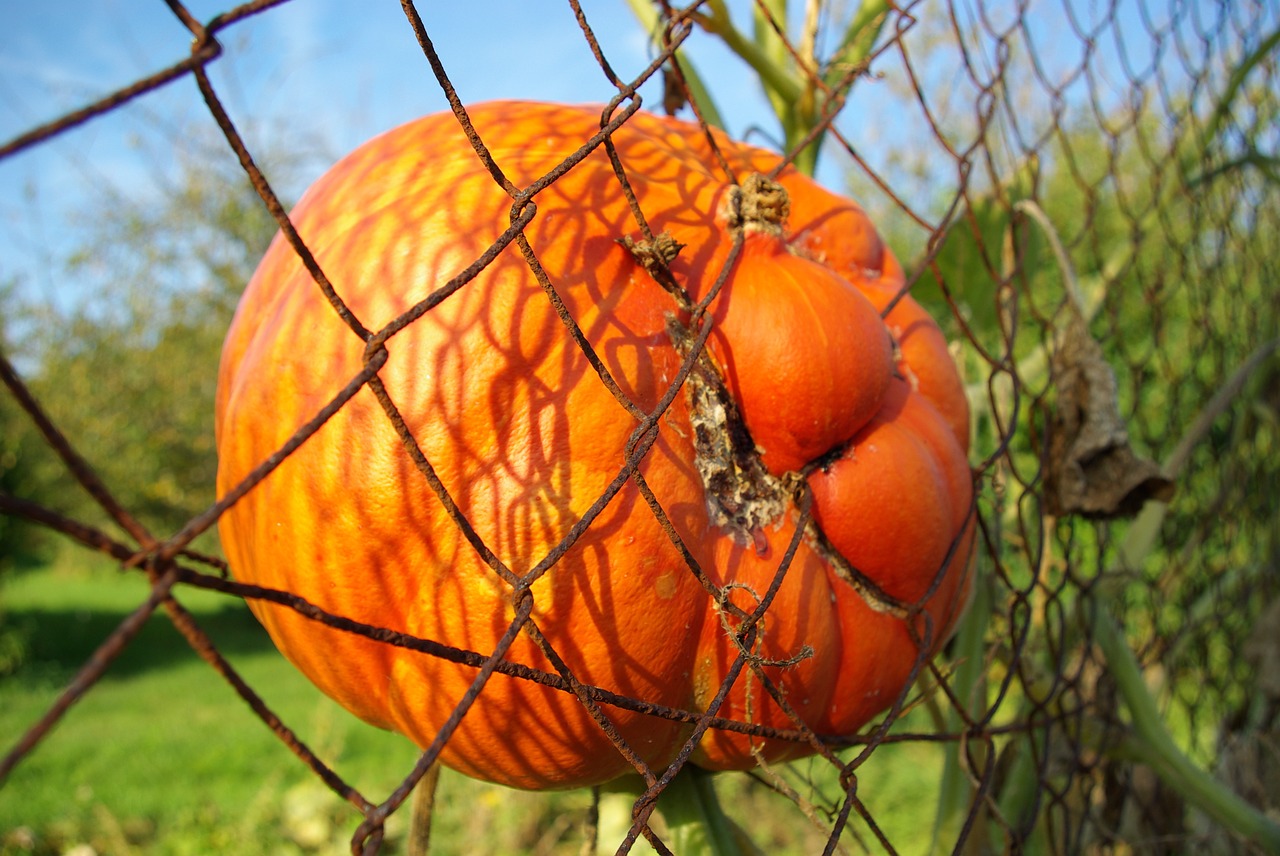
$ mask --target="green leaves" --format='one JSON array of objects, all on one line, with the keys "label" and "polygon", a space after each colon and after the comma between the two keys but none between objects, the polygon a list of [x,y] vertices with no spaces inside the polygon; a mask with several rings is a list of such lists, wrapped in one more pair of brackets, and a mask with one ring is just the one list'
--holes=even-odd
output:
[{"label": "green leaves", "polygon": [[[750,36],[734,21],[724,0],[709,0],[692,18],[700,28],[717,38],[752,70],[776,116],[785,153],[793,155],[796,167],[806,174],[814,175],[827,125],[835,117],[856,80],[863,73],[892,7],[886,0],[865,0],[844,26],[836,50],[826,58],[817,57],[817,31],[839,12],[836,4],[818,0],[809,0],[798,24],[787,0],[763,0],[753,6]],[[677,59],[689,82],[690,95],[710,123],[723,127],[718,109],[687,57]],[[654,5],[646,0],[628,0],[633,12],[650,33],[657,33],[661,20]]]}]

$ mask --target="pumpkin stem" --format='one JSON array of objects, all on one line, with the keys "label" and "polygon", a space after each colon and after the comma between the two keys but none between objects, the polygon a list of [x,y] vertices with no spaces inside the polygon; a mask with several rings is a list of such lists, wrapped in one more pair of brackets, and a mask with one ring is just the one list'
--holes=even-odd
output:
[{"label": "pumpkin stem", "polygon": [[659,800],[657,809],[669,828],[674,852],[681,854],[704,854],[708,856],[758,856],[761,852],[725,812],[718,799],[713,785],[713,773],[688,765],[675,776]]},{"label": "pumpkin stem", "polygon": [[[658,798],[656,810],[666,828],[661,833],[669,842],[672,852],[685,856],[759,856],[762,852],[725,812],[715,792],[712,773],[686,764],[667,785]],[[646,789],[643,782],[636,776],[625,776],[597,789],[599,817],[593,854],[614,854],[616,845],[629,835],[634,808]],[[636,840],[629,852],[650,854],[654,852],[645,840]]]},{"label": "pumpkin stem", "polygon": [[782,226],[789,213],[789,197],[783,186],[759,173],[752,173],[745,178],[741,184],[730,188],[725,218],[729,231],[758,232],[781,236]]}]

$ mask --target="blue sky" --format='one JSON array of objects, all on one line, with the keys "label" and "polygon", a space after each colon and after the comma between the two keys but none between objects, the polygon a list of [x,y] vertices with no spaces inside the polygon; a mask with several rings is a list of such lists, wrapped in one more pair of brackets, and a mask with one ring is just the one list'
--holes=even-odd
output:
[{"label": "blue sky", "polygon": [[[225,54],[210,67],[211,78],[251,149],[319,144],[330,161],[381,130],[447,106],[399,6],[391,0],[295,0],[234,25],[220,34]],[[192,80],[184,78],[48,142],[0,162],[0,284],[16,279],[28,293],[75,299],[84,289],[59,269],[59,260],[75,243],[84,216],[108,210],[112,193],[145,199],[156,179],[178,163],[173,140],[218,136]],[[161,0],[0,0],[0,140],[6,141],[188,56],[190,36]],[[615,93],[589,52],[568,5],[562,0],[420,0],[418,7],[451,77],[464,101],[517,97],[570,102],[602,102]],[[876,66],[887,78],[861,82],[839,122],[849,139],[880,169],[904,146],[927,152],[933,134],[910,104],[899,59],[892,50]],[[1127,77],[1119,71],[1121,51],[1139,72],[1151,57],[1148,29],[1169,17],[1160,3],[1125,3],[1115,28],[1105,19],[1107,4],[1080,0],[1077,25],[1087,30],[1104,25],[1095,44],[1098,76],[1078,79],[1063,97],[1076,104],[1085,84],[1113,105],[1128,99]],[[770,113],[745,67],[709,37],[696,32],[686,46],[713,88],[730,132],[741,137],[753,126],[773,129]],[[647,39],[623,0],[583,0],[583,8],[611,64],[623,79],[636,75],[651,59]],[[1057,2],[1038,3],[1019,37],[1033,42],[1047,79],[1067,80],[1082,58],[1083,42]],[[958,54],[921,49],[914,61],[940,99],[954,88],[960,110],[972,111],[975,87],[956,66]],[[916,183],[928,193],[954,180],[955,165],[946,156],[922,159],[933,172]],[[828,152],[818,177],[836,190],[846,186],[848,159]],[[231,0],[192,0],[187,8],[202,21],[232,6]],[[998,31],[1014,23],[1017,4],[986,3]],[[641,92],[655,110],[661,98],[655,81]],[[741,23],[751,0],[729,0]],[[974,14],[972,3],[958,3],[961,17]],[[1127,33],[1123,50],[1117,49],[1116,31]],[[888,200],[864,200],[873,211]],[[323,167],[317,161],[303,185]],[[280,188],[295,198],[301,187]]]},{"label": "blue sky", "polygon": [[[290,139],[317,141],[335,158],[381,130],[448,107],[398,3],[297,0],[236,24],[220,33],[225,54],[210,67],[211,77],[238,127],[253,145],[280,146]],[[193,81],[185,77],[56,138],[0,162],[0,282],[17,278],[27,290],[53,297],[76,288],[56,269],[59,256],[75,243],[76,219],[101,208],[112,191],[145,196],[157,172],[174,167],[170,151],[173,133],[211,136],[217,133]],[[44,0],[40,4],[1,0],[6,25],[0,31],[0,140],[6,141],[186,57],[191,36],[160,0]],[[550,0],[495,0],[483,3],[420,2],[419,11],[461,96],[467,101],[514,97],[573,102],[605,101],[615,93],[589,52],[567,3]],[[583,7],[609,61],[623,78],[637,74],[652,58],[645,36],[623,0],[586,0]],[[724,81],[742,80],[742,92],[721,90],[722,108],[735,131],[768,121],[767,109],[734,60],[703,36],[699,52],[708,73]],[[195,1],[187,5],[199,20],[207,20],[232,4]],[[652,85],[644,94],[656,107],[661,93]]]}]

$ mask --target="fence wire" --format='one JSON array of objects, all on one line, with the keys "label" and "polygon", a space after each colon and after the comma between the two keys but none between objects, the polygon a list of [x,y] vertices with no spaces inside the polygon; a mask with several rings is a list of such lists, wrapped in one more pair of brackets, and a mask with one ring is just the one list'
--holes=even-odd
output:
[{"label": "fence wire", "polygon": [[[1280,10],[1262,3],[1014,3],[955,0],[888,7],[879,40],[848,99],[824,69],[812,69],[825,121],[824,155],[845,164],[849,188],[895,243],[913,291],[951,338],[974,412],[972,450],[979,528],[974,603],[956,636],[888,712],[848,745],[820,745],[818,759],[781,764],[747,774],[729,816],[750,833],[759,811],[775,812],[792,833],[768,844],[778,852],[923,852],[929,845],[947,852],[1267,852],[1265,840],[1225,821],[1179,787],[1168,760],[1134,737],[1153,712],[1183,755],[1273,820],[1280,811],[1280,585],[1276,485],[1280,480],[1280,296],[1277,39]],[[615,711],[815,743],[805,723],[772,730],[582,684],[539,631],[523,569],[493,567],[509,582],[517,612],[496,650],[472,651],[325,611],[296,594],[232,580],[222,559],[192,550],[192,543],[362,390],[371,389],[402,436],[410,435],[379,379],[390,335],[420,319],[523,236],[521,206],[560,175],[531,188],[512,187],[514,226],[437,294],[378,331],[347,309],[297,232],[207,72],[241,22],[284,3],[248,2],[202,22],[176,1],[168,7],[192,34],[191,54],[125,88],[1,145],[1,159],[50,141],[176,79],[191,78],[244,172],[340,317],[369,344],[363,369],[250,476],[172,534],[154,532],[117,499],[7,357],[0,368],[9,396],[121,535],[17,493],[0,493],[0,510],[71,538],[151,580],[150,595],[100,645],[56,702],[18,738],[0,763],[0,784],[99,680],[152,614],[163,610],[194,649],[321,781],[352,806],[352,852],[379,852],[387,819],[404,804],[494,673],[530,681],[576,696],[625,755],[627,742],[610,730]],[[191,586],[282,605],[324,625],[471,667],[476,679],[446,725],[391,794],[362,794],[270,709],[270,691],[250,685],[181,603]],[[655,4],[651,63],[634,78],[621,77],[592,32],[594,17],[617,12],[570,1],[582,44],[600,66],[601,135],[632,120],[643,90],[665,75],[666,106],[697,122],[673,56],[697,60],[694,37],[714,4]],[[938,767],[925,838],[904,839],[870,785],[885,767],[921,758]],[[641,762],[629,758],[648,779],[626,839],[596,843],[605,850],[671,846],[649,816],[667,784]],[[454,107],[462,104],[432,40],[431,17],[403,3],[426,68]],[[521,633],[531,636],[558,670],[540,671],[502,658]],[[654,439],[642,430],[612,489],[635,483]],[[552,567],[572,544],[567,539],[536,567]],[[477,157],[488,158],[479,135],[466,128]],[[607,493],[586,513],[586,525],[610,502]],[[643,426],[658,418],[632,405]]]}]

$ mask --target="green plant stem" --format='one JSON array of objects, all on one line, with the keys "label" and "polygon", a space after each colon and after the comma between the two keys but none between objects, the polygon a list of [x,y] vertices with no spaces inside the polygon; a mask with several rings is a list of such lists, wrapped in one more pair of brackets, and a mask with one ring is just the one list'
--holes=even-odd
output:
[{"label": "green plant stem", "polygon": [[1150,765],[1162,780],[1208,816],[1272,854],[1280,854],[1280,825],[1249,804],[1180,751],[1165,727],[1154,700],[1147,688],[1137,661],[1124,639],[1110,611],[1101,604],[1094,604],[1093,635],[1102,652],[1132,721],[1132,731],[1122,747],[1126,752]]},{"label": "green plant stem", "polygon": [[792,57],[785,40],[770,22],[770,18],[781,26],[784,32],[788,22],[788,0],[758,0],[752,4],[753,12],[753,30],[754,42],[775,67],[784,68],[793,62]]},{"label": "green plant stem", "polygon": [[[1113,616],[1103,604],[1105,588],[1092,600],[1092,638],[1101,650],[1109,673],[1113,676],[1132,722],[1132,730],[1113,753],[1148,764],[1159,777],[1192,804],[1217,822],[1243,836],[1270,853],[1280,854],[1280,824],[1272,821],[1191,760],[1176,746],[1144,681],[1139,666]],[[1258,347],[1231,376],[1188,429],[1164,466],[1165,473],[1173,478],[1181,471],[1194,447],[1204,438],[1213,422],[1238,398],[1247,380],[1280,346],[1280,340],[1273,340]],[[1152,550],[1168,507],[1165,503],[1149,502],[1128,530],[1118,552],[1121,567],[1137,568]],[[1087,318],[1093,308],[1087,304],[1051,223],[1038,208],[1024,204],[1023,212],[1036,222],[1050,240],[1075,310]],[[1001,798],[1001,809],[1018,811],[1013,793],[1006,791]],[[1100,735],[1080,735],[1084,742],[1100,744]]]},{"label": "green plant stem", "polygon": [[[713,774],[688,764],[670,782],[659,797],[656,809],[666,826],[666,842],[672,851],[683,856],[752,856],[759,852],[726,815],[714,791]],[[629,832],[635,803],[645,789],[638,777],[625,777],[600,788],[597,854],[613,853]],[[642,854],[652,852],[645,841],[638,839],[631,853]]]},{"label": "green plant stem", "polygon": [[[1195,448],[1208,434],[1216,420],[1225,413],[1241,394],[1250,377],[1280,350],[1280,338],[1275,338],[1262,344],[1251,353],[1221,385],[1213,397],[1201,410],[1162,465],[1162,470],[1168,478],[1177,480]],[[1118,550],[1119,569],[1138,569],[1153,548],[1168,510],[1168,503],[1148,502],[1130,526]]]},{"label": "green plant stem", "polygon": [[[677,53],[673,60],[678,63],[688,89],[688,97],[695,103],[702,118],[713,127],[724,129],[724,122],[707,87],[691,61],[684,54]],[[648,0],[628,0],[629,6],[643,28],[653,37],[662,23],[656,6]]]},{"label": "green plant stem", "polygon": [[[857,76],[849,73],[866,62],[893,7],[889,0],[864,0],[843,35],[839,48],[827,63],[820,63],[814,53],[817,23],[826,0],[808,0],[802,32],[796,54],[788,47],[786,37],[773,25],[788,26],[788,0],[760,0],[762,5],[755,8],[753,33],[750,37],[735,25],[724,0],[707,0],[703,11],[695,14],[692,19],[706,32],[716,37],[753,70],[779,121],[786,149],[793,150],[827,119],[828,102],[844,98]],[[723,127],[706,87],[685,58],[678,61],[689,85],[690,95],[710,123]],[[815,133],[810,144],[794,154],[794,166],[809,176],[815,175],[823,134]],[[661,23],[657,10],[648,0],[628,0],[631,10],[651,34]]]},{"label": "green plant stem", "polygon": [[1234,68],[1223,94],[1206,126],[1202,149],[1207,149],[1217,137],[1229,113],[1233,102],[1249,73],[1280,45],[1280,27],[1267,36],[1257,48]]},{"label": "green plant stem", "polygon": [[864,0],[845,32],[840,46],[829,65],[826,80],[828,85],[837,85],[850,68],[863,64],[868,58],[892,8],[891,3],[886,0]]},{"label": "green plant stem", "polygon": [[[970,714],[980,713],[986,707],[985,688],[985,637],[992,613],[992,596],[985,573],[979,572],[976,576],[974,598],[957,631],[954,646],[958,661],[951,680],[953,690]],[[937,805],[931,853],[950,852],[970,807],[974,791],[961,754],[967,750],[964,742],[955,742],[947,747]],[[953,733],[964,726],[959,715],[954,709],[947,713],[946,730]]]},{"label": "green plant stem", "polygon": [[[892,8],[888,0],[864,0],[845,31],[839,48],[827,63],[822,82],[831,92],[827,99],[840,99],[846,96],[857,77],[848,75],[851,70],[865,65]],[[817,81],[812,79],[809,72],[803,72],[805,95],[787,118],[783,120],[788,149],[793,149],[823,120],[828,105],[817,101]],[[808,146],[795,154],[794,164],[802,172],[811,176],[815,175],[824,134],[819,133]]]},{"label": "green plant stem", "polygon": [[[1104,606],[1105,590],[1100,590],[1100,596],[1094,599],[1091,629],[1131,718],[1134,729],[1119,748],[1128,756],[1148,764],[1167,784],[1216,821],[1250,839],[1270,853],[1280,854],[1280,824],[1272,821],[1194,763],[1177,746],[1164,725],[1155,702],[1142,677],[1141,669],[1109,610]],[[1180,474],[1195,446],[1207,435],[1213,423],[1239,396],[1250,376],[1280,349],[1280,338],[1262,344],[1237,368],[1200,412],[1162,467],[1171,478]],[[1131,525],[1119,549],[1120,566],[1137,569],[1152,549],[1168,508],[1166,503],[1150,502]]]},{"label": "green plant stem", "polygon": [[725,123],[708,89],[691,61],[681,55],[676,55],[675,60],[678,64],[688,89],[688,97],[696,105],[701,116],[711,126],[724,130]]},{"label": "green plant stem", "polygon": [[692,766],[686,766],[664,791],[658,803],[658,810],[669,829],[673,853],[695,856],[746,856],[755,848],[745,849],[741,837],[723,810],[714,790],[713,774]]},{"label": "green plant stem", "polygon": [[727,46],[754,70],[772,101],[774,96],[784,103],[793,103],[801,97],[802,91],[799,81],[784,68],[773,61],[761,46],[737,29],[730,18],[723,0],[712,0],[708,4],[711,14],[696,15],[695,19],[706,31],[719,37]]},{"label": "green plant stem", "polygon": [[[1043,838],[1044,829],[1042,824],[1034,824],[1036,800],[1039,790],[1039,773],[1035,760],[1037,747],[1043,753],[1048,749],[1044,745],[1048,738],[1043,728],[1028,729],[1024,742],[1013,746],[1013,760],[1009,767],[1005,784],[998,797],[998,807],[1000,814],[1013,832],[1018,833],[1026,832],[1030,839],[1021,843],[1023,853],[1045,852],[1046,848]],[[1000,852],[1004,849],[999,842],[992,840],[992,852]],[[1037,740],[1042,746],[1036,747],[1032,744]]]},{"label": "green plant stem", "polygon": [[[808,146],[795,153],[792,164],[801,172],[812,177],[816,172],[823,134],[818,134]],[[792,150],[808,133],[812,125],[806,121],[794,120],[790,123],[794,129],[786,132],[788,150]]]}]

